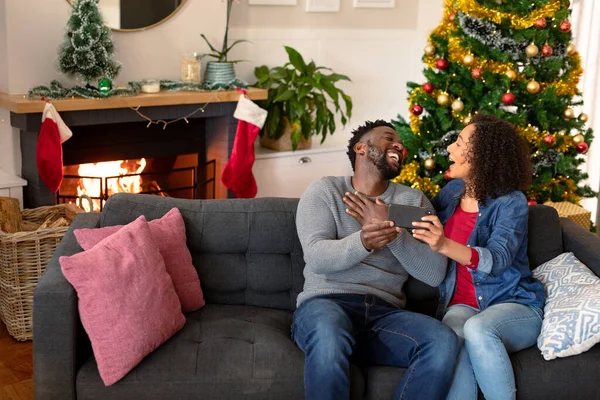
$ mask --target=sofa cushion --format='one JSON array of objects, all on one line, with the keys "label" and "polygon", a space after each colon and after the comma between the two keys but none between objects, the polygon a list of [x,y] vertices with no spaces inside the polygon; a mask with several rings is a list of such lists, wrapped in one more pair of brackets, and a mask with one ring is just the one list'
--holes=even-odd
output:
[{"label": "sofa cushion", "polygon": [[[203,294],[197,272],[192,263],[192,257],[186,245],[186,235],[185,226],[181,214],[177,208],[173,208],[162,217],[148,222],[151,231],[155,242],[164,260],[166,269],[171,278],[182,307],[182,312],[189,312],[197,310],[205,305]],[[123,227],[123,225],[115,225],[94,229],[76,229],[74,233],[80,246],[85,250],[89,250],[105,238],[113,234]]]},{"label": "sofa cushion", "polygon": [[528,234],[528,256],[531,270],[557,256],[563,252],[563,242],[560,221],[557,211],[553,208],[543,205],[531,205],[529,209]]},{"label": "sofa cushion", "polygon": [[166,271],[162,257],[156,246],[145,218],[141,217],[89,250],[74,255],[60,257],[61,271],[77,292],[79,312],[83,326],[90,339],[100,375],[105,385],[112,385],[124,376],[146,356],[184,326],[185,318],[181,312],[181,306],[170,278]]},{"label": "sofa cushion", "polygon": [[215,305],[209,303],[199,311],[187,314],[187,325],[162,346],[149,355],[139,366],[115,385],[105,388],[100,380],[94,359],[90,358],[84,362],[77,376],[77,398],[106,400],[145,398],[152,392],[152,399],[233,399],[237,398],[252,399],[279,398],[288,400],[304,398],[303,383],[304,355],[290,338],[290,327],[293,314],[288,311],[235,305]]},{"label": "sofa cushion", "polygon": [[596,344],[600,342],[600,278],[591,271],[575,257],[574,253],[567,252],[541,265],[533,271],[533,276],[544,284],[546,295],[546,303],[544,309],[544,317],[541,332],[538,338],[538,346],[546,360],[551,360],[557,357],[566,357],[576,355],[586,351]]}]

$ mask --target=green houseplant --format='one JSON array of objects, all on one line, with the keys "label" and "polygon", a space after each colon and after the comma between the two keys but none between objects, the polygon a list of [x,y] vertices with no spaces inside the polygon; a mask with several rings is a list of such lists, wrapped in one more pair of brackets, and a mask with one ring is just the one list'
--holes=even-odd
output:
[{"label": "green houseplant", "polygon": [[213,46],[203,33],[201,36],[210,48],[211,52],[204,55],[216,59],[207,63],[204,82],[209,88],[213,87],[217,88],[224,85],[227,86],[233,84],[236,80],[234,64],[242,60],[229,61],[227,57],[233,47],[240,43],[249,42],[246,40],[237,40],[228,46],[228,33],[230,17],[235,0],[227,0],[226,19],[226,24],[223,42],[220,50]]},{"label": "green houseplant", "polygon": [[[258,80],[255,86],[268,90],[268,98],[262,106],[269,112],[260,138],[279,139],[288,131],[291,135],[291,149],[296,150],[303,139],[307,140],[314,135],[321,135],[321,144],[326,140],[328,134],[334,134],[336,127],[336,114],[344,127],[352,113],[352,98],[335,85],[340,81],[351,81],[347,76],[335,73],[329,68],[315,65],[314,60],[307,64],[299,52],[290,47],[284,46],[290,60],[283,65],[269,69],[266,65],[255,68],[255,75]],[[268,144],[261,140],[261,145],[281,150]]]}]

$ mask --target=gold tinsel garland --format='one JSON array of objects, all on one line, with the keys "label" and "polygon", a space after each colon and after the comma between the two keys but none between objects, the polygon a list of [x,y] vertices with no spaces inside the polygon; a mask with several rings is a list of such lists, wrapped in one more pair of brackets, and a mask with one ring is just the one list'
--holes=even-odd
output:
[{"label": "gold tinsel garland", "polygon": [[504,19],[508,19],[512,28],[519,29],[525,29],[533,27],[536,20],[543,17],[550,18],[560,9],[561,5],[559,0],[552,1],[541,7],[534,10],[529,14],[525,16],[519,16],[512,13],[502,12],[481,6],[476,0],[456,0],[456,7],[463,12],[478,18],[484,18],[492,21],[497,24],[500,24]]},{"label": "gold tinsel garland", "polygon": [[408,105],[409,111],[410,127],[412,132],[416,135],[420,135],[420,127],[421,121],[420,117],[413,114],[411,109],[414,106],[416,97],[420,94],[426,92],[420,87],[416,87],[412,92],[409,97]]},{"label": "gold tinsel garland", "polygon": [[441,36],[446,36],[449,34],[452,27],[452,21],[450,21],[450,15],[457,11],[455,3],[455,0],[445,0],[444,11],[443,15],[442,20],[438,26],[431,33]]},{"label": "gold tinsel garland", "polygon": [[[552,191],[555,186],[561,184],[565,186],[566,188],[562,196],[562,200],[570,202],[579,205],[580,203],[581,197],[576,194],[577,187],[573,179],[563,176],[558,176],[551,179],[547,184],[541,185],[540,190],[541,191],[544,190]],[[539,192],[539,191],[527,190],[527,198],[535,199]],[[545,201],[550,199],[544,199]]]},{"label": "gold tinsel garland", "polygon": [[527,140],[527,142],[538,148],[543,141],[546,135],[552,135],[557,143],[557,139],[562,138],[562,143],[554,148],[558,151],[563,153],[568,152],[572,148],[576,146],[573,141],[573,137],[565,132],[558,132],[552,133],[548,131],[544,130],[540,130],[530,125],[526,127],[517,127],[518,133]]},{"label": "gold tinsel garland", "polygon": [[420,190],[429,198],[434,197],[440,190],[439,185],[433,183],[429,177],[421,178],[418,173],[420,168],[418,161],[413,161],[403,166],[400,175],[393,179],[392,182],[403,184]]}]

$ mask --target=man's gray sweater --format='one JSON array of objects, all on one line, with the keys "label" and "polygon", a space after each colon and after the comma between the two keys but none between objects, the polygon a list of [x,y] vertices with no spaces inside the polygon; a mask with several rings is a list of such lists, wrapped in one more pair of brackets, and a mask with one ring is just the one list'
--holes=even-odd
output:
[{"label": "man's gray sweater", "polygon": [[[296,221],[299,238],[302,246],[306,265],[304,271],[305,282],[304,287],[297,300],[297,306],[308,299],[320,295],[349,293],[356,294],[371,294],[401,308],[405,307],[406,299],[402,288],[410,275],[434,287],[439,285],[445,277],[447,261],[446,257],[431,250],[429,246],[414,239],[410,233],[404,230],[382,250],[370,252],[363,246],[360,236],[361,226],[359,222],[345,212],[346,206],[342,199],[346,192],[355,192],[349,177],[326,177],[312,183],[305,192],[299,202]],[[387,204],[399,204],[426,207],[433,210],[432,205],[421,191],[390,182],[385,192],[379,197]]]}]

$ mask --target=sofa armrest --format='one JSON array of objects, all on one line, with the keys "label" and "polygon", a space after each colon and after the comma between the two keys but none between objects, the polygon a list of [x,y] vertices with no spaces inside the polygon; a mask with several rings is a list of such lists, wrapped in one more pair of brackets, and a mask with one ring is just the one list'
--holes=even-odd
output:
[{"label": "sofa armrest", "polygon": [[81,345],[82,339],[79,333],[80,326],[77,302],[77,295],[74,289],[64,276],[58,260],[60,256],[69,256],[82,251],[73,233],[74,229],[99,227],[100,215],[93,213],[77,215],[52,257],[34,292],[33,307],[33,348],[34,390],[36,400],[76,400],[75,385],[78,352]]},{"label": "sofa armrest", "polygon": [[560,222],[563,235],[563,247],[565,252],[571,252],[598,276],[600,276],[600,237],[593,233],[586,230],[570,219],[566,218],[560,218]]}]

